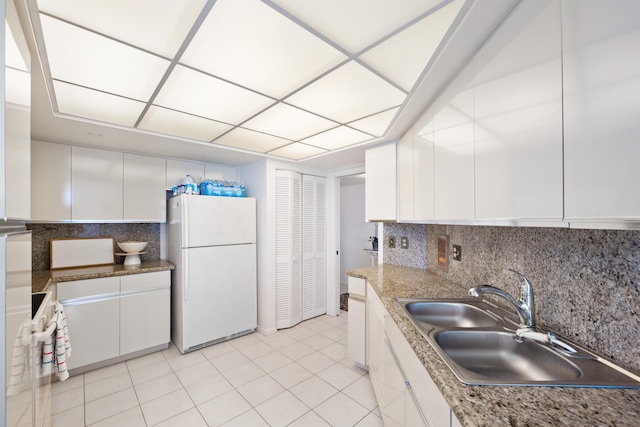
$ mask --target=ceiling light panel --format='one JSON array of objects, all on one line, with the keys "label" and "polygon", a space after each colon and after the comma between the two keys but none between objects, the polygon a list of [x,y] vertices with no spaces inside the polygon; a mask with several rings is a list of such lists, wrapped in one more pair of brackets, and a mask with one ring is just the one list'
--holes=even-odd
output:
[{"label": "ceiling light panel", "polygon": [[178,65],[173,71],[153,103],[172,109],[231,124],[238,124],[271,105],[274,100],[194,70]]},{"label": "ceiling light panel", "polygon": [[196,20],[207,0],[137,0],[133,1],[127,0],[38,0],[38,6],[40,10],[82,26],[168,58],[173,58]]},{"label": "ceiling light panel", "polygon": [[383,73],[386,77],[406,90],[410,91],[440,44],[464,3],[464,0],[457,0],[443,7],[430,15],[360,56],[364,62]]},{"label": "ceiling light panel", "polygon": [[79,85],[143,101],[148,100],[168,67],[169,62],[158,57],[44,15],[40,15],[51,74],[54,79],[70,82]]},{"label": "ceiling light panel", "polygon": [[400,108],[398,107],[377,114],[349,123],[350,128],[351,127],[375,136],[383,136]]},{"label": "ceiling light panel", "polygon": [[341,148],[371,139],[371,135],[366,134],[357,130],[344,126],[339,127],[300,141],[306,144],[325,149],[330,150]]},{"label": "ceiling light panel", "polygon": [[31,77],[30,73],[6,67],[5,70],[5,100],[6,104],[13,104],[29,108],[31,104]]},{"label": "ceiling light panel", "polygon": [[337,126],[337,123],[288,105],[279,103],[247,122],[243,124],[243,127],[278,136],[293,140],[299,140]]},{"label": "ceiling light panel", "polygon": [[267,154],[286,158],[292,160],[299,160],[327,152],[326,150],[316,147],[311,146],[301,143],[293,143],[291,144],[272,151]]},{"label": "ceiling light panel", "polygon": [[271,0],[268,2],[276,4],[351,53],[357,53],[406,24],[416,17],[430,10],[442,2],[442,0],[397,0],[393,1],[383,0],[326,0],[322,1],[308,0]]},{"label": "ceiling light panel", "polygon": [[404,93],[356,62],[352,61],[291,96],[286,101],[291,104],[339,122],[344,123],[359,119],[402,104],[406,97]]},{"label": "ceiling light panel", "polygon": [[215,140],[214,143],[228,146],[257,152],[264,153],[291,143],[291,141],[281,138],[242,128],[237,128]]},{"label": "ceiling light panel", "polygon": [[146,105],[144,103],[113,95],[57,81],[53,81],[54,87],[58,104],[58,111],[61,113],[125,126],[132,127]]},{"label": "ceiling light panel", "polygon": [[176,111],[171,110],[155,106],[151,106],[139,124],[138,128],[156,132],[195,140],[208,142],[218,137],[233,127],[229,125]]},{"label": "ceiling light panel", "polygon": [[343,54],[292,21],[257,0],[218,0],[182,57],[181,62],[219,77],[235,82],[240,85],[279,99],[347,59]]},{"label": "ceiling light panel", "polygon": [[28,71],[27,64],[21,53],[17,43],[13,35],[11,28],[8,21],[5,21],[5,66],[8,67],[23,71]]}]

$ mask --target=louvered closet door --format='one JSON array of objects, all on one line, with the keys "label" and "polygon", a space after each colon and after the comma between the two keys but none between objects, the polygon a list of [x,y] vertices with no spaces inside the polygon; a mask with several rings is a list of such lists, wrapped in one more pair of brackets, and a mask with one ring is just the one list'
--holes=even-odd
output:
[{"label": "louvered closet door", "polygon": [[290,327],[302,321],[302,298],[301,293],[302,271],[302,234],[301,216],[302,178],[300,174],[288,171],[276,171],[276,328],[283,328]]},{"label": "louvered closet door", "polygon": [[305,320],[326,313],[326,193],[326,179],[322,177],[303,175],[303,261],[302,303],[303,307],[302,319]]}]

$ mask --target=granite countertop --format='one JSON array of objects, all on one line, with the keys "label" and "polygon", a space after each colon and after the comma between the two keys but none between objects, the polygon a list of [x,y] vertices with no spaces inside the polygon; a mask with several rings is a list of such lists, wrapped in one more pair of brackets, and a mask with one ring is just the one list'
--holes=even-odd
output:
[{"label": "granite countertop", "polygon": [[640,421],[640,390],[620,389],[598,389],[592,388],[467,386],[460,382],[400,309],[392,300],[397,297],[421,298],[458,298],[467,296],[467,289],[427,270],[385,264],[350,270],[347,275],[366,279],[370,283],[449,404],[454,413],[463,426],[577,426],[638,426]]},{"label": "granite countertop", "polygon": [[146,273],[169,270],[174,269],[174,265],[168,262],[161,260],[145,261],[138,265],[130,265],[116,264],[104,266],[51,270],[34,270],[32,273],[32,291],[33,293],[46,291],[50,284],[54,283],[77,280],[81,280]]}]

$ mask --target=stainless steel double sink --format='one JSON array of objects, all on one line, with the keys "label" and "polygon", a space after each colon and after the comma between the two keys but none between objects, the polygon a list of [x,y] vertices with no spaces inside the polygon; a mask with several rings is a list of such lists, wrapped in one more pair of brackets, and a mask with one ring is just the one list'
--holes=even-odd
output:
[{"label": "stainless steel double sink", "polygon": [[517,340],[515,332],[518,327],[517,318],[489,302],[477,298],[457,299],[420,299],[396,298],[395,302],[402,310],[461,382],[472,385],[562,386],[567,387],[630,388],[640,388],[640,378],[592,352],[572,343],[576,353],[570,353],[561,347],[526,339]]}]

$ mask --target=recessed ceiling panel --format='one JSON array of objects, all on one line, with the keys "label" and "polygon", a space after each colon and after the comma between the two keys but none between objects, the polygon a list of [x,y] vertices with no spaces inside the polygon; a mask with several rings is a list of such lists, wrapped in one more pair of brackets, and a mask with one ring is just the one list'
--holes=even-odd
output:
[{"label": "recessed ceiling panel", "polygon": [[40,15],[46,46],[51,75],[55,79],[139,100],[148,100],[168,67],[169,62],[158,57],[44,15]]},{"label": "recessed ceiling panel", "polygon": [[347,0],[270,0],[281,7],[353,54],[358,52],[404,25],[419,15],[428,11],[444,0]]},{"label": "recessed ceiling panel", "polygon": [[346,59],[344,55],[306,30],[257,0],[218,0],[200,29],[181,58],[181,62],[214,75],[276,98],[286,95]]},{"label": "recessed ceiling panel", "polygon": [[293,160],[299,160],[326,152],[327,151],[317,147],[310,146],[302,143],[292,143],[292,144],[279,148],[268,153],[268,154],[276,156],[282,157]]},{"label": "recessed ceiling panel", "polygon": [[131,127],[135,124],[145,105],[144,103],[113,95],[57,81],[53,81],[58,105],[58,109],[60,113]]},{"label": "recessed ceiling panel", "polygon": [[372,136],[345,126],[341,126],[339,127],[300,141],[306,144],[330,150],[341,148],[371,139]]},{"label": "recessed ceiling panel", "polygon": [[275,101],[271,99],[207,75],[182,66],[176,66],[156,98],[154,103],[168,108],[186,112],[226,123],[237,124],[266,108]]},{"label": "recessed ceiling panel", "polygon": [[215,140],[214,143],[247,150],[263,153],[265,153],[274,149],[291,143],[291,141],[273,136],[241,128],[237,128]]},{"label": "recessed ceiling panel", "polygon": [[456,0],[367,52],[359,57],[367,64],[380,71],[389,79],[408,91],[412,88],[440,44],[464,3],[464,0]]},{"label": "recessed ceiling panel", "polygon": [[375,136],[383,136],[399,109],[398,107],[362,119],[349,123],[350,128],[351,127]]},{"label": "recessed ceiling panel", "polygon": [[18,46],[11,30],[11,27],[8,22],[5,22],[5,66],[17,69],[23,71],[28,71],[28,68]]},{"label": "recessed ceiling panel", "polygon": [[202,141],[210,141],[216,138],[232,128],[232,126],[211,120],[155,106],[151,106],[143,118],[138,127],[146,130]]},{"label": "recessed ceiling panel", "polygon": [[175,0],[66,0],[38,0],[39,9],[55,16],[152,52],[171,58],[174,56],[202,10],[206,0],[191,0],[187,1]]},{"label": "recessed ceiling panel", "polygon": [[299,140],[337,126],[337,123],[288,105],[279,103],[245,123],[244,122],[243,127],[278,136],[293,140]]},{"label": "recessed ceiling panel", "polygon": [[339,122],[344,123],[351,121],[400,105],[404,102],[406,95],[402,92],[364,67],[352,61],[343,66],[290,97],[285,101],[299,107]]},{"label": "recessed ceiling panel", "polygon": [[29,107],[31,103],[31,75],[27,72],[7,67],[5,70],[5,99],[6,103],[11,103],[17,105]]}]

